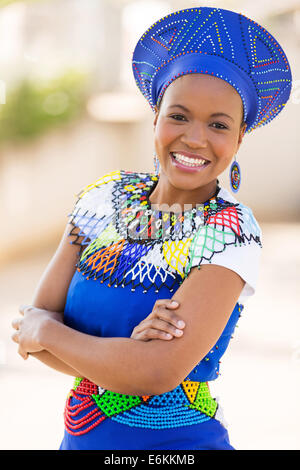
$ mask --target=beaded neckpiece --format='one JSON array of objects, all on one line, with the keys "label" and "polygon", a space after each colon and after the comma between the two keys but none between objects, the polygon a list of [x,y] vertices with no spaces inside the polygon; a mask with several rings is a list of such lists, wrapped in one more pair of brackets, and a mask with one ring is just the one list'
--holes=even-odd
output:
[{"label": "beaded neckpiece", "polygon": [[[77,267],[80,272],[89,279],[106,282],[108,286],[123,287],[130,284],[133,291],[140,285],[145,293],[152,287],[158,292],[162,286],[168,287],[171,293],[186,278],[191,268],[196,265],[200,268],[202,261],[211,262],[216,254],[224,251],[227,245],[240,245],[253,242],[261,245],[258,227],[250,209],[240,204],[224,200],[220,195],[220,187],[217,188],[216,194],[204,203],[185,211],[176,213],[152,209],[149,198],[158,181],[158,177],[150,173],[140,173],[120,170],[109,173],[84,189],[80,194],[70,220],[73,228],[69,235],[73,238],[72,243],[81,245],[84,249]],[[75,234],[74,227],[79,227],[81,231]],[[79,244],[79,236],[84,238]]]}]

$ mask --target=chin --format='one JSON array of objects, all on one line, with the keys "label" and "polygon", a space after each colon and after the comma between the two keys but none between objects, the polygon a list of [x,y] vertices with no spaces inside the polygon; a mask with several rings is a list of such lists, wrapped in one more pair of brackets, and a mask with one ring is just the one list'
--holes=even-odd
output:
[{"label": "chin", "polygon": [[166,172],[168,173],[164,173],[170,184],[175,188],[179,190],[186,191],[191,191],[208,184],[208,182],[198,177],[200,176],[195,173],[190,173],[186,175],[184,174],[179,174],[175,175],[174,172]]}]

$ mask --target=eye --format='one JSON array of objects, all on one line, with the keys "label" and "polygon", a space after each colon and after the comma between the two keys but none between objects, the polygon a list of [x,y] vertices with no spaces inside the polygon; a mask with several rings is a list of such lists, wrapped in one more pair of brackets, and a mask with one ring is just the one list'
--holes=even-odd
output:
[{"label": "eye", "polygon": [[[171,118],[176,120],[178,121],[182,121],[180,120],[184,119],[186,118],[182,115],[180,114],[176,114],[174,115],[170,115]],[[182,119],[180,119],[181,117]]]},{"label": "eye", "polygon": [[222,129],[220,130],[224,129],[228,129],[229,128],[224,125],[218,122],[215,122],[211,124],[214,125],[214,124],[218,126],[222,126],[220,127],[215,127],[218,129]]}]

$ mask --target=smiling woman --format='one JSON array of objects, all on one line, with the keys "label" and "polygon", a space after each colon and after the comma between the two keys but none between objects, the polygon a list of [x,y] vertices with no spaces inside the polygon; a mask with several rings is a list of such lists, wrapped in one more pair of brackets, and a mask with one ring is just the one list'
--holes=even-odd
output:
[{"label": "smiling woman", "polygon": [[[219,78],[201,74],[190,74],[181,77],[171,83],[165,92],[159,108],[155,107],[156,114],[154,122],[155,130],[155,146],[161,169],[160,181],[151,197],[151,202],[155,203],[168,202],[171,206],[175,201],[183,206],[195,202],[202,203],[215,194],[217,177],[228,167],[232,158],[237,152],[242,141],[247,125],[240,123],[243,119],[243,107],[241,97],[233,87],[223,80]],[[223,119],[216,120],[221,114]]]},{"label": "smiling woman", "polygon": [[[250,208],[237,201],[227,190],[219,186],[218,176],[227,168],[242,142],[245,133],[267,123],[280,112],[288,99],[291,86],[291,73],[285,54],[275,39],[261,26],[240,14],[215,8],[198,8],[175,12],[159,20],[146,31],[137,43],[132,60],[133,71],[138,86],[154,112],[154,143],[160,165],[157,174],[116,170],[99,178],[80,192],[61,242],[36,291],[33,306],[20,309],[23,317],[15,320],[13,338],[19,345],[19,353],[26,359],[29,353],[51,367],[75,377],[74,385],[67,398],[65,410],[65,432],[60,449],[216,449],[233,450],[219,404],[210,391],[210,381],[218,378],[220,360],[227,348],[246,300],[255,293],[261,252],[261,230]],[[265,93],[271,79],[277,84]]]}]

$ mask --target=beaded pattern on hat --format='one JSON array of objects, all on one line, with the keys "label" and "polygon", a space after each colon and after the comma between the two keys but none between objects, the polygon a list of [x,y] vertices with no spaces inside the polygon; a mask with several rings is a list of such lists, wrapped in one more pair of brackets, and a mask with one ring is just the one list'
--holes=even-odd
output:
[{"label": "beaded pattern on hat", "polygon": [[[188,69],[170,77],[158,96],[157,103],[152,101],[152,92],[153,80],[160,69],[182,55],[193,53],[206,54],[219,57],[229,63],[233,64],[247,74],[255,88],[258,108],[254,122],[245,130],[248,134],[255,129],[268,123],[278,115],[285,105],[289,97],[292,83],[290,67],[285,54],[280,45],[270,33],[259,24],[243,15],[217,8],[204,7],[197,9],[188,9],[172,13],[162,18],[155,23],[146,31],[138,42],[137,47],[145,49],[145,60],[136,60],[134,50],[132,63],[133,71],[137,86],[149,103],[154,112],[154,106],[159,103],[166,88],[174,80],[180,76],[191,73],[200,73],[214,75],[227,81],[237,90],[241,97],[244,108],[244,117],[248,114],[247,105],[241,89],[225,75],[218,72],[213,73],[199,67]],[[237,15],[240,24],[239,40],[234,43],[228,30],[226,23],[230,26],[231,15]],[[247,61],[247,67],[241,65],[241,53]],[[157,44],[162,47],[158,54]]]}]

